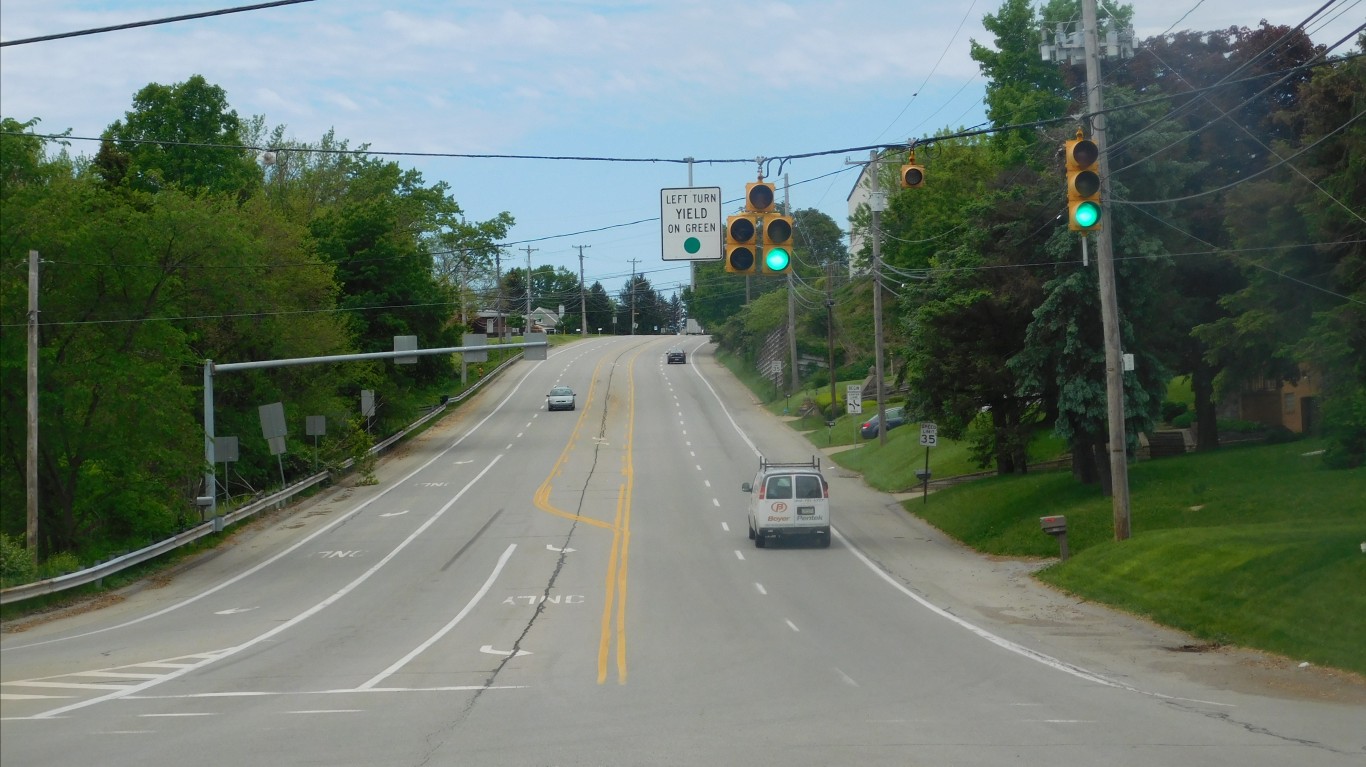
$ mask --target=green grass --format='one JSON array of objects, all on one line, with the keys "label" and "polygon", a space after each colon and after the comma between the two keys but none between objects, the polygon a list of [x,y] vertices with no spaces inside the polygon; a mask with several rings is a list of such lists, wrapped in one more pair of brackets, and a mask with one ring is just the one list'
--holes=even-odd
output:
[{"label": "green grass", "polygon": [[1066,514],[1072,558],[1041,571],[1040,579],[1088,599],[1114,605],[1181,629],[1208,641],[1253,647],[1366,674],[1366,557],[1359,548],[1366,535],[1366,468],[1342,471],[1324,469],[1319,456],[1303,455],[1322,446],[1315,440],[1287,444],[1240,447],[1137,464],[1130,467],[1131,539],[1114,542],[1112,502],[1094,488],[1078,484],[1067,470],[980,480],[933,494],[926,505],[911,501],[906,508],[979,551],[1010,556],[1056,557],[1058,544],[1039,530],[1038,516]]}]

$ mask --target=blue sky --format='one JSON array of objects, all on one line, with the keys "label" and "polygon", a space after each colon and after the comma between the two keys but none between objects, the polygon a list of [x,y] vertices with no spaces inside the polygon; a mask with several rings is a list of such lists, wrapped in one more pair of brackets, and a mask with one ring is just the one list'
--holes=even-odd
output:
[{"label": "blue sky", "polygon": [[[0,49],[0,114],[21,120],[41,117],[40,130],[95,137],[128,110],[134,93],[149,82],[178,83],[197,73],[225,89],[239,116],[261,115],[299,140],[314,142],[330,129],[353,145],[400,152],[745,160],[894,142],[984,121],[983,81],[968,53],[970,42],[993,43],[980,21],[1001,2],[886,0],[600,2],[594,0],[453,2],[317,0],[297,5]],[[646,163],[394,158],[448,184],[469,219],[480,220],[508,210],[516,219],[507,256],[524,265],[528,243],[533,261],[576,269],[583,244],[587,277],[617,291],[636,258],[655,286],[668,290],[687,280],[687,266],[660,259],[659,198],[660,188],[687,186],[687,166],[672,162]],[[13,40],[253,4],[256,0],[119,1],[7,0],[0,7],[0,39]],[[1170,28],[1208,30],[1268,21],[1295,25],[1324,3],[1277,0],[1150,0],[1137,4],[1136,30],[1140,40]],[[866,151],[795,160],[785,167],[793,208],[820,208],[847,229],[846,199],[857,174],[844,160],[866,160]],[[723,200],[738,199],[757,168],[747,162],[695,164],[693,185],[722,187]],[[1342,0],[1344,12],[1310,32],[1316,43],[1334,43],[1362,21],[1361,6]],[[96,145],[76,141],[73,151],[92,155]]]}]

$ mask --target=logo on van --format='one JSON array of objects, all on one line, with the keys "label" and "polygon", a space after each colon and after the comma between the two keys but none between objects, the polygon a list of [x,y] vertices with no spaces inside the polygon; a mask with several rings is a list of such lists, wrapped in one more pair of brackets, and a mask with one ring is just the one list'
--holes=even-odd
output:
[{"label": "logo on van", "polygon": [[787,511],[788,505],[784,502],[779,501],[772,504],[771,508],[773,512],[778,513],[782,513]]}]

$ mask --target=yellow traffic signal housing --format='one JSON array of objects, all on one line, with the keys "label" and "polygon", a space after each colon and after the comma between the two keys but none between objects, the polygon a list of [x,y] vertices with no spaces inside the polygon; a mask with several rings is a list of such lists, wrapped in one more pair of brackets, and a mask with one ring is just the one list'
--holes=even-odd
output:
[{"label": "yellow traffic signal housing", "polygon": [[1083,138],[1079,130],[1076,139],[1065,142],[1065,154],[1067,175],[1068,213],[1069,230],[1087,232],[1100,230],[1103,224],[1102,215],[1101,182],[1098,163],[1099,155],[1098,146],[1091,140]]},{"label": "yellow traffic signal housing", "polygon": [[760,181],[746,183],[745,210],[749,212],[762,213],[774,211],[776,202],[775,186],[767,182]]},{"label": "yellow traffic signal housing", "polygon": [[755,274],[758,256],[757,240],[758,228],[758,216],[749,212],[728,217],[725,235],[725,243],[726,249],[724,267],[726,272],[740,274]]},{"label": "yellow traffic signal housing", "polygon": [[902,188],[919,188],[923,186],[925,182],[925,171],[924,167],[918,164],[912,162],[901,166],[899,180]]},{"label": "yellow traffic signal housing", "polygon": [[786,274],[791,272],[794,258],[793,249],[793,219],[787,215],[771,214],[763,218],[763,243],[762,250],[764,270],[768,274]]}]

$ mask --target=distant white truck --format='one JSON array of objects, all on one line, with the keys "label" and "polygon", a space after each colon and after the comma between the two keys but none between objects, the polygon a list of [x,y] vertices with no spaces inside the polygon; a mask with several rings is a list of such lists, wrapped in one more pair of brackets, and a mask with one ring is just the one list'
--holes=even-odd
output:
[{"label": "distant white truck", "polygon": [[700,335],[705,333],[701,325],[695,319],[687,319],[685,325],[685,334],[690,335]]}]

